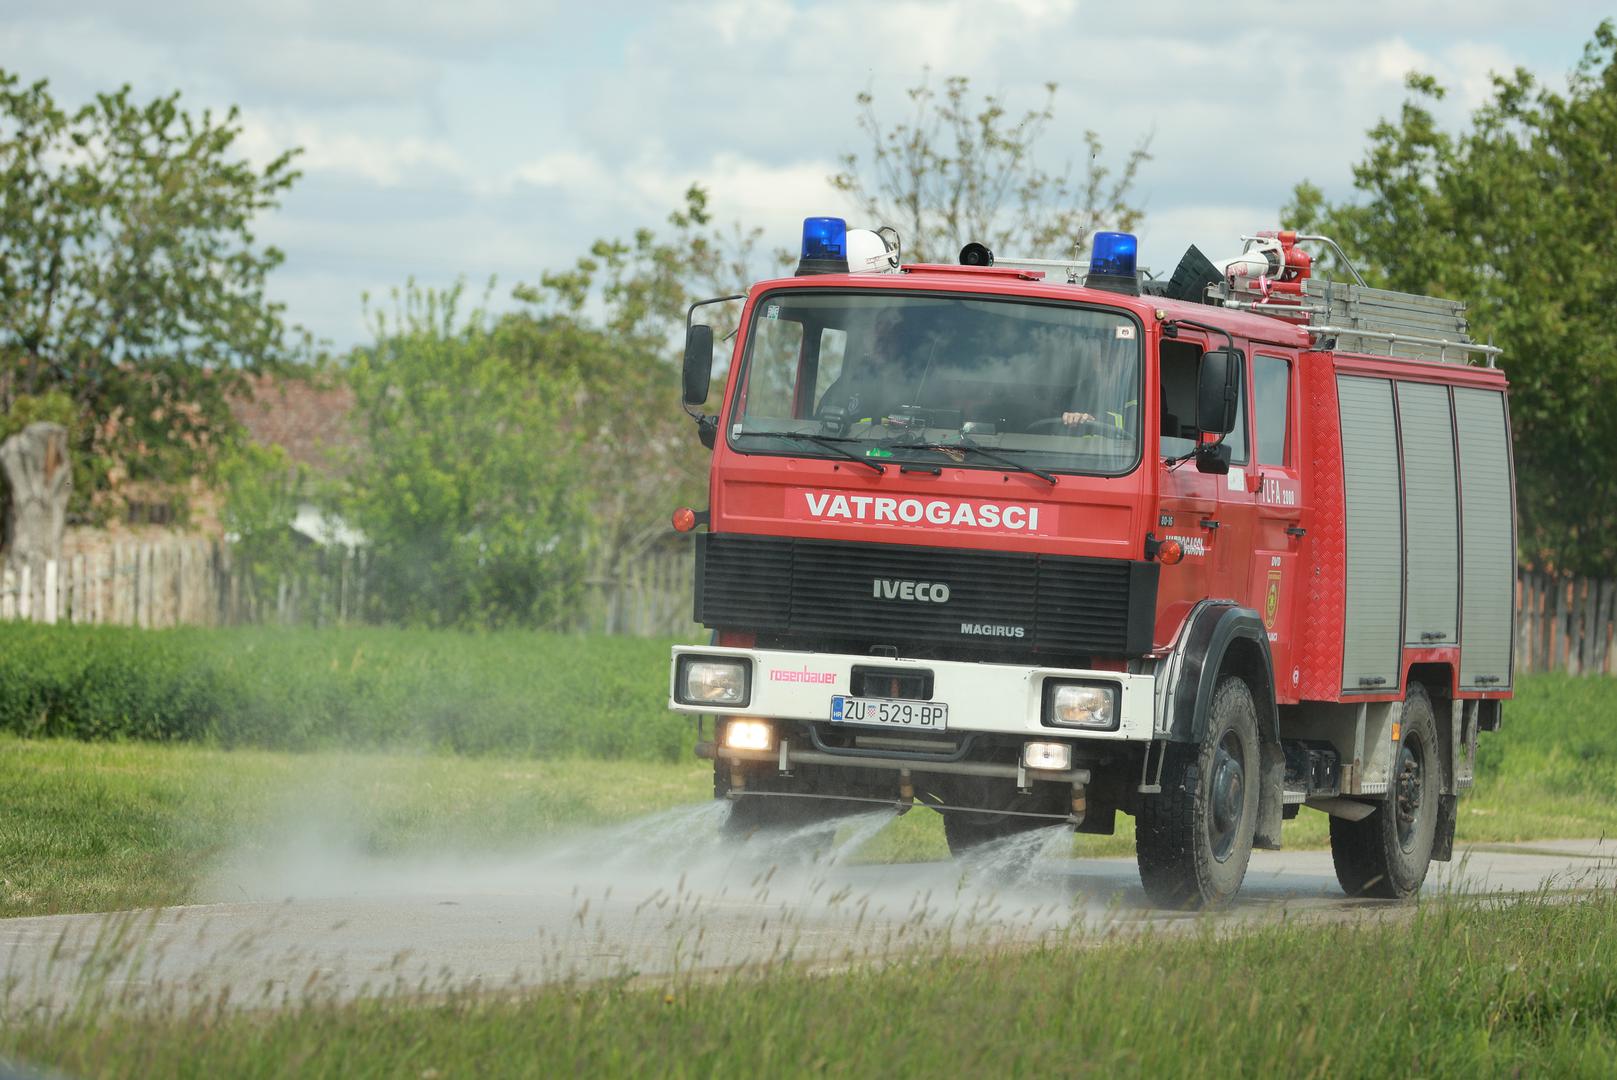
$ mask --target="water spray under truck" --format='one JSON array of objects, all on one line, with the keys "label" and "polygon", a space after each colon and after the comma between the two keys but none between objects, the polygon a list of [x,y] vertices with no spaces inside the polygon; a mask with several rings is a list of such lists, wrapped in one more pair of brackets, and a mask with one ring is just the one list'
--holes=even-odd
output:
[{"label": "water spray under truck", "polygon": [[[695,304],[687,328],[683,398],[712,454],[708,509],[675,511],[675,527],[695,535],[695,619],[713,631],[713,644],[673,649],[670,707],[697,716],[732,833],[797,827],[882,805],[940,811],[953,853],[1052,824],[1111,835],[1118,812],[1134,815],[1140,879],[1154,904],[1215,907],[1238,892],[1254,847],[1279,848],[1282,822],[1306,806],[1328,813],[1336,875],[1349,895],[1408,898],[1453,847],[1456,799],[1471,786],[1478,733],[1497,729],[1513,679],[1514,484],[1506,384],[1494,347],[1471,340],[1460,302],[1369,288],[1330,239],[1280,231],[1243,238],[1240,254],[1214,262],[1193,246],[1167,279],[1139,273],[1133,235],[1098,232],[1087,262],[1004,260],[971,243],[956,265],[903,265],[898,235],[808,218],[797,275],[754,285],[744,299],[717,415],[706,415],[715,337]],[[1345,281],[1316,276],[1313,253],[1328,250]]]}]

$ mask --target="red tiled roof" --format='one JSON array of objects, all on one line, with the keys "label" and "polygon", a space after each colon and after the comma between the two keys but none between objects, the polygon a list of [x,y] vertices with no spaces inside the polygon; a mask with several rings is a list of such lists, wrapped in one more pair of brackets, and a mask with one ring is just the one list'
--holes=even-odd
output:
[{"label": "red tiled roof", "polygon": [[362,443],[353,415],[354,399],[350,388],[328,377],[309,380],[278,378],[267,374],[252,378],[253,395],[250,400],[238,398],[231,403],[232,412],[256,443],[282,446],[294,461],[320,471],[340,470],[344,458]]}]

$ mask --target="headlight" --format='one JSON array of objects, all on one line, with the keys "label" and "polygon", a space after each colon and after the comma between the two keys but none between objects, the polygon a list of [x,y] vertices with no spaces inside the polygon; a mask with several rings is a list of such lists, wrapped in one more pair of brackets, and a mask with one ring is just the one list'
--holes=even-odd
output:
[{"label": "headlight", "polygon": [[744,660],[687,657],[682,659],[676,684],[677,695],[681,703],[737,707],[747,705],[749,696],[749,662]]},{"label": "headlight", "polygon": [[1086,728],[1097,730],[1115,730],[1118,726],[1117,687],[1113,684],[1051,682],[1046,684],[1045,699],[1045,722],[1053,725]]}]

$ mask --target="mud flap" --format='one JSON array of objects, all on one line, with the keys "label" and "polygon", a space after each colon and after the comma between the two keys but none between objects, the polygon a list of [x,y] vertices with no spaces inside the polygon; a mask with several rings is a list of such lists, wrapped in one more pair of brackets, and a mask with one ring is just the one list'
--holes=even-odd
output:
[{"label": "mud flap", "polygon": [[1438,816],[1431,857],[1432,861],[1449,862],[1452,858],[1456,827],[1457,796],[1451,794],[1439,796]]}]

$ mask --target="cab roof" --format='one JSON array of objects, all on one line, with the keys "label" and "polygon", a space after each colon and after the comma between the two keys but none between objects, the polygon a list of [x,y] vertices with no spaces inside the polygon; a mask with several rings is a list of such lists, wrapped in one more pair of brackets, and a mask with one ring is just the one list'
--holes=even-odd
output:
[{"label": "cab roof", "polygon": [[766,280],[753,285],[748,301],[765,291],[796,288],[845,289],[853,291],[892,290],[965,293],[1028,299],[1076,301],[1127,310],[1148,323],[1180,319],[1212,325],[1249,340],[1304,349],[1311,348],[1311,339],[1303,328],[1276,318],[1156,296],[1137,296],[1045,279],[1040,272],[1008,267],[975,267],[939,264],[904,265],[898,273],[820,274]]}]

